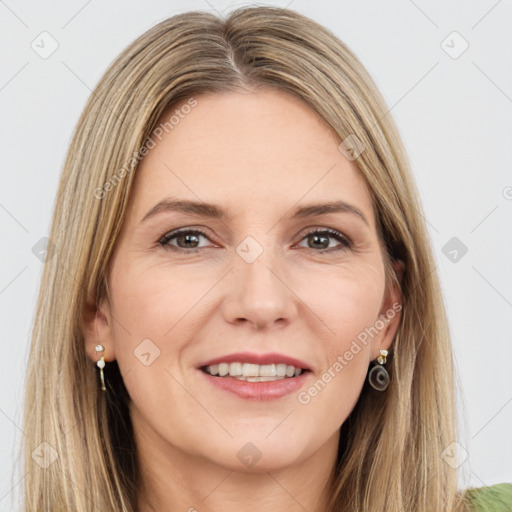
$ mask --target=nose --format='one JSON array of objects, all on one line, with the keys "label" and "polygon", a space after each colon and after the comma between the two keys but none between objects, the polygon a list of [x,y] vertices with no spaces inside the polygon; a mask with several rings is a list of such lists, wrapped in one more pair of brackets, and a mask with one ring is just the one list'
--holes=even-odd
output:
[{"label": "nose", "polygon": [[277,327],[281,328],[290,323],[298,315],[298,298],[293,291],[293,283],[289,272],[283,264],[279,264],[278,257],[274,254],[270,255],[270,250],[266,249],[255,261],[249,263],[236,255],[229,282],[229,288],[224,304],[224,315],[226,320],[231,323],[249,323],[254,329],[259,330]]}]

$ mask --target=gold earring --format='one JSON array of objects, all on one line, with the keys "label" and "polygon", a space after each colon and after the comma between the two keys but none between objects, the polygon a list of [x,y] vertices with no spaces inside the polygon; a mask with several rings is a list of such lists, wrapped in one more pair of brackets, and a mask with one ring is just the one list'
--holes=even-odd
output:
[{"label": "gold earring", "polygon": [[389,385],[390,379],[389,375],[387,371],[382,365],[386,364],[386,359],[388,355],[388,351],[384,349],[380,350],[380,354],[377,358],[377,362],[369,372],[368,375],[368,380],[371,386],[375,389],[379,391],[385,391]]},{"label": "gold earring", "polygon": [[[100,370],[100,375],[102,387],[102,391],[106,391],[103,369],[105,366],[105,362],[103,354],[99,360],[98,360],[96,364],[97,366]],[[105,351],[104,347],[100,344],[98,344],[95,348],[96,353],[100,353]]]},{"label": "gold earring", "polygon": [[380,352],[381,355],[377,358],[378,363],[383,364],[387,363],[386,362],[386,359],[388,355],[388,351],[384,349],[381,349]]}]

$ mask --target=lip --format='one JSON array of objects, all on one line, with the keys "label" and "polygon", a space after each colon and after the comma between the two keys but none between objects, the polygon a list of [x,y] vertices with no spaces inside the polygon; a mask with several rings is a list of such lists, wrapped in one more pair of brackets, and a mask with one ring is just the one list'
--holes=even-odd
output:
[{"label": "lip", "polygon": [[223,363],[230,363],[234,362],[249,363],[261,365],[278,364],[284,364],[305,370],[311,371],[311,368],[304,361],[279,353],[269,353],[261,354],[245,352],[240,352],[222,356],[200,363],[197,368],[199,369],[211,365]]},{"label": "lip", "polygon": [[[241,398],[248,399],[266,401],[280,398],[297,391],[302,387],[312,374],[312,371],[303,371],[299,376],[295,377],[285,378],[281,380],[261,382],[250,382],[237,379],[233,377],[223,377],[213,376],[206,373],[199,369],[199,373],[212,385],[221,390],[235,395]],[[224,358],[223,362],[228,362]]]}]

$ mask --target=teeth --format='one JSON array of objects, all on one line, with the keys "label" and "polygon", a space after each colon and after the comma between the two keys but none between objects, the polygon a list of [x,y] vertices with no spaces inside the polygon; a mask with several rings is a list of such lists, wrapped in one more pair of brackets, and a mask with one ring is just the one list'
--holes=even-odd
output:
[{"label": "teeth", "polygon": [[242,376],[242,364],[238,362],[234,362],[229,365],[229,375],[232,376]]},{"label": "teeth", "polygon": [[277,372],[277,376],[284,377],[286,374],[286,369],[287,365],[283,364],[277,364],[276,367]]},{"label": "teeth", "polygon": [[244,363],[242,369],[242,375],[248,377],[258,377],[259,375],[259,365],[256,364]]},{"label": "teeth", "polygon": [[220,363],[218,366],[218,373],[220,377],[226,376],[229,372],[229,364],[225,363]]},{"label": "teeth", "polygon": [[234,363],[223,363],[207,366],[204,370],[210,375],[223,377],[228,375],[239,380],[246,380],[250,382],[258,382],[280,380],[286,377],[294,377],[299,376],[303,371],[299,368],[284,364],[259,365],[250,363],[232,362]]},{"label": "teeth", "polygon": [[247,377],[247,381],[254,382],[262,382],[278,380],[282,380],[282,379],[276,376],[273,377],[269,376],[261,376],[259,377]]},{"label": "teeth", "polygon": [[273,377],[277,376],[277,371],[275,363],[270,365],[261,365],[259,368],[259,376],[262,377]]}]

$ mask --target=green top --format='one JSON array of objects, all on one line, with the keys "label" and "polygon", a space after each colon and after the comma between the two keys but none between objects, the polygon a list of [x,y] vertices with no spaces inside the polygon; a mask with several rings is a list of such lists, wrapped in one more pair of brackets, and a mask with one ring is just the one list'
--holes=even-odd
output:
[{"label": "green top", "polygon": [[466,489],[466,494],[469,499],[470,506],[469,510],[472,512],[512,512],[512,483],[500,483],[492,486]]}]

